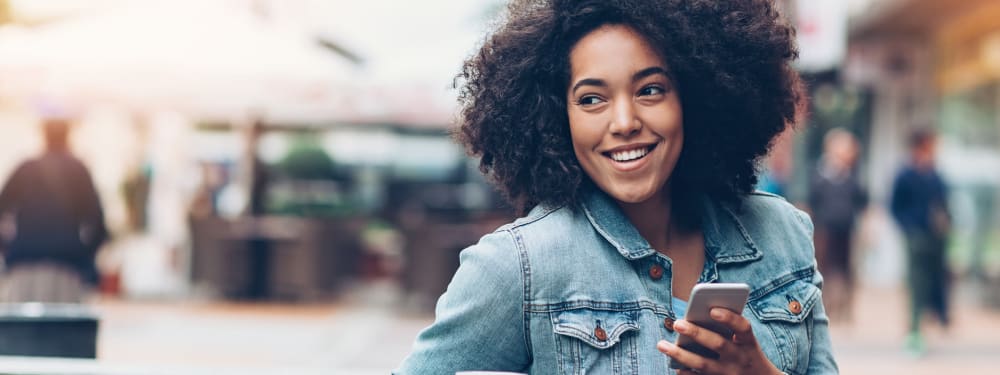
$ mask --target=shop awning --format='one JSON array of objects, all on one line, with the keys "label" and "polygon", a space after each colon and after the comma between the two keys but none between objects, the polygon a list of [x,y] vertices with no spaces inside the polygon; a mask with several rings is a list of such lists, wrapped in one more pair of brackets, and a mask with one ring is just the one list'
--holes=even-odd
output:
[{"label": "shop awning", "polygon": [[970,0],[952,1],[930,0],[885,0],[872,3],[871,8],[852,20],[850,30],[851,39],[862,39],[876,37],[922,37],[934,31],[938,26],[952,18],[996,0]]}]

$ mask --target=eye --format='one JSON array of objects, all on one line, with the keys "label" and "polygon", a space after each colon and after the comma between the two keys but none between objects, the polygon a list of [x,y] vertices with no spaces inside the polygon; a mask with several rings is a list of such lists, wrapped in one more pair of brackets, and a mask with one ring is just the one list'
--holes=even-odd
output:
[{"label": "eye", "polygon": [[588,106],[592,106],[606,102],[598,96],[594,95],[586,95],[577,100],[575,104],[586,107]]},{"label": "eye", "polygon": [[638,92],[638,96],[647,96],[662,95],[666,93],[666,90],[662,87],[658,85],[651,85],[643,88]]}]

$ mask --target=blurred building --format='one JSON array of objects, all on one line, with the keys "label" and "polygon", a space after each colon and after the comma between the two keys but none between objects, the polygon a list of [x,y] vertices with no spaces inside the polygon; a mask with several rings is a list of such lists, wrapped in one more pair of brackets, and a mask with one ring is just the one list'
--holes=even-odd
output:
[{"label": "blurred building", "polygon": [[796,27],[800,56],[796,66],[806,83],[810,100],[806,124],[775,148],[792,156],[784,192],[791,202],[802,202],[807,194],[807,176],[820,155],[823,134],[832,128],[846,128],[860,138],[862,149],[859,162],[861,177],[872,199],[859,246],[862,277],[881,284],[892,284],[901,279],[903,256],[899,234],[885,210],[896,171],[907,160],[906,136],[914,127],[934,127],[942,134],[938,164],[952,188],[950,199],[956,227],[951,248],[951,259],[958,272],[982,275],[991,268],[1000,273],[1000,252],[995,251],[1000,234],[994,227],[998,222],[995,206],[1000,185],[1000,9],[1000,2],[993,0],[785,0],[778,3]]},{"label": "blurred building", "polygon": [[[263,235],[274,237],[275,248],[294,247],[290,239],[317,233],[312,243],[344,243],[357,248],[356,218],[376,222],[404,217],[393,210],[429,214],[491,207],[495,197],[446,132],[454,111],[456,91],[448,88],[463,59],[477,42],[495,0],[429,2],[273,0],[99,0],[0,0],[0,155],[0,180],[41,145],[34,131],[39,103],[57,103],[79,124],[71,143],[92,170],[115,238],[104,268],[120,270],[124,295],[183,295],[189,288],[188,274],[230,277],[219,272],[201,272],[195,248],[203,243],[192,230],[208,228],[207,234],[233,233],[217,242],[260,242]],[[325,278],[308,254],[275,266],[272,279],[283,290]],[[283,218],[319,217],[349,222],[342,232],[288,224],[292,220],[246,220],[245,210]],[[191,215],[219,218],[229,231],[191,225]],[[266,128],[253,142],[245,133],[258,121]],[[268,184],[255,185],[259,171],[268,172]],[[312,232],[301,234],[283,230],[292,225]],[[339,235],[334,242],[319,235]]]},{"label": "blurred building", "polygon": [[915,126],[933,126],[942,134],[938,164],[952,187],[951,201],[957,229],[952,246],[960,271],[980,272],[984,263],[998,264],[987,249],[995,248],[995,200],[1000,184],[1000,47],[1000,2],[993,0],[884,0],[880,1],[858,1],[850,23],[848,51],[842,74],[844,82],[870,89],[872,93],[872,128],[869,151],[869,186],[874,202],[885,202],[890,192],[892,178],[899,164],[905,160],[906,133]]}]

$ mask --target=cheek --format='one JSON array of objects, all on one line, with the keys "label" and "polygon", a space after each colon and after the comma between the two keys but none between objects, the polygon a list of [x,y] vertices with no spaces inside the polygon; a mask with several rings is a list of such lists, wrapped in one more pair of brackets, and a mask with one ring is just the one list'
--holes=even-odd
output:
[{"label": "cheek", "polygon": [[660,105],[647,107],[643,108],[640,113],[641,118],[648,130],[662,137],[678,137],[683,135],[683,113],[679,101],[673,98]]},{"label": "cheek", "polygon": [[672,135],[677,136],[683,136],[683,116],[678,107],[671,107],[671,108],[664,110],[660,117],[662,119],[661,128]]},{"label": "cheek", "polygon": [[591,116],[587,116],[578,114],[574,115],[571,113],[569,117],[569,129],[574,150],[577,154],[584,153],[593,149],[601,140],[602,134],[601,127],[595,121],[596,119]]}]

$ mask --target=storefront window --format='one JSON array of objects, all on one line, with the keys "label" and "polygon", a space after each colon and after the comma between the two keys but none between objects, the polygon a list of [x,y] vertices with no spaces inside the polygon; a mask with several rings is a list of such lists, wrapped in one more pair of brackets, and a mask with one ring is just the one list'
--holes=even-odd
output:
[{"label": "storefront window", "polygon": [[995,148],[1000,146],[1000,114],[997,107],[1000,103],[1000,83],[996,82],[955,94],[945,96],[942,101],[940,116],[940,128],[945,136],[967,147],[982,147]]},{"label": "storefront window", "polygon": [[940,158],[939,162],[951,188],[950,200],[952,215],[956,224],[951,243],[950,256],[960,272],[982,276],[984,264],[996,264],[996,253],[986,251],[1000,246],[1000,235],[993,224],[998,222],[996,206],[1000,184],[1000,82],[993,82],[972,89],[944,96],[941,101],[938,123],[941,133]]}]

